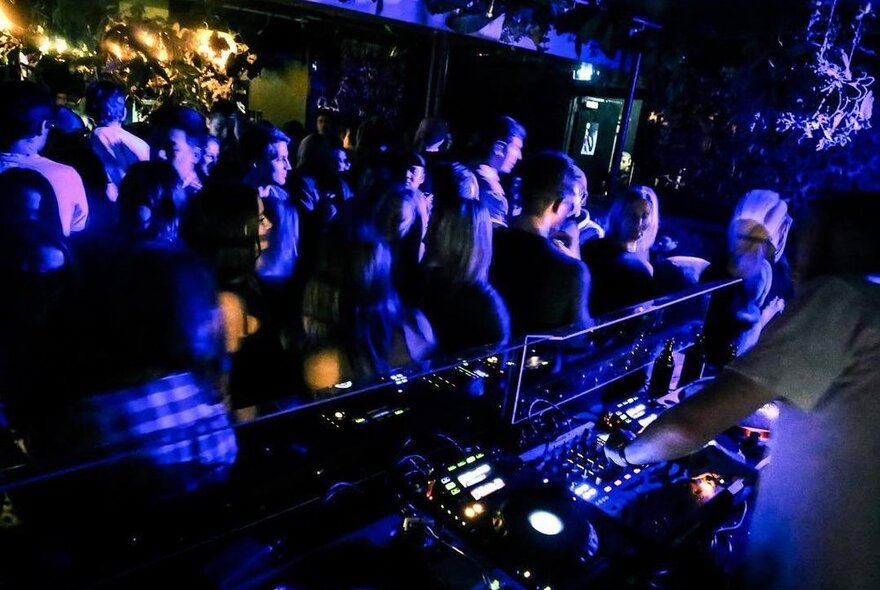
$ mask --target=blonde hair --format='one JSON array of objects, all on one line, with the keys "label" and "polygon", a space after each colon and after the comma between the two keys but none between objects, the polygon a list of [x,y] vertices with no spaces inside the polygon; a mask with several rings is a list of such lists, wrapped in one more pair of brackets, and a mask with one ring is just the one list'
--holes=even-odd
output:
[{"label": "blonde hair", "polygon": [[623,239],[621,228],[628,207],[634,203],[644,200],[650,204],[649,228],[638,241],[636,249],[638,253],[646,255],[655,242],[659,228],[659,206],[657,194],[650,187],[639,185],[631,188],[614,199],[608,214],[606,237],[619,241]]},{"label": "blonde hair", "polygon": [[734,263],[739,267],[744,265],[752,268],[762,260],[769,262],[777,261],[781,258],[787,239],[788,233],[792,220],[788,213],[788,207],[777,192],[765,189],[757,189],[747,192],[738,202],[728,229],[728,248]]}]

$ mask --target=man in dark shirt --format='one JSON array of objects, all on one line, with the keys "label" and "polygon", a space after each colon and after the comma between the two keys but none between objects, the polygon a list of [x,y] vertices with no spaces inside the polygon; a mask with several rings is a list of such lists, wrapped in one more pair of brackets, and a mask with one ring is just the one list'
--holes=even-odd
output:
[{"label": "man in dark shirt", "polygon": [[536,155],[523,165],[521,192],[523,203],[523,213],[512,220],[509,228],[495,227],[493,239],[493,260],[490,269],[490,282],[499,291],[510,311],[512,334],[539,334],[568,325],[587,326],[590,321],[587,305],[590,283],[589,273],[584,263],[561,252],[548,238],[567,217],[579,214],[580,204],[575,187],[578,181],[576,167],[570,158],[558,151],[546,151]]}]

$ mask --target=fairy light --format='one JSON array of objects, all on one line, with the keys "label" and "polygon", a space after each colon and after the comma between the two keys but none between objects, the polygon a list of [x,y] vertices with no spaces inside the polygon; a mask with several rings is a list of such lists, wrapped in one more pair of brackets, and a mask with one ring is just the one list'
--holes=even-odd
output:
[{"label": "fairy light", "polygon": [[4,11],[2,6],[0,6],[0,31],[8,32],[13,30],[17,26],[9,17]]},{"label": "fairy light", "polygon": [[148,31],[142,30],[138,30],[135,34],[136,39],[146,47],[153,49],[157,45],[158,41],[158,36],[154,35]]},{"label": "fairy light", "polygon": [[[225,68],[229,57],[236,52],[237,44],[234,37],[230,33],[208,29],[201,29],[197,31],[197,39],[198,43],[197,52],[204,57],[209,60],[219,69]],[[225,47],[220,49],[214,47],[211,43],[217,39],[222,40]]]},{"label": "fairy light", "polygon": [[[869,129],[874,97],[871,88],[875,79],[865,72],[853,69],[853,58],[861,40],[862,27],[865,19],[875,17],[871,3],[864,3],[857,12],[850,27],[852,31],[852,40],[849,49],[836,45],[837,29],[834,24],[837,1],[817,0],[807,30],[807,40],[819,46],[814,63],[809,67],[818,80],[814,87],[820,99],[814,111],[802,112],[789,111],[781,113],[777,121],[777,130],[785,132],[789,131],[800,133],[799,142],[815,141],[817,151],[849,144],[854,134],[863,129]],[[821,45],[818,39],[821,34]]]}]

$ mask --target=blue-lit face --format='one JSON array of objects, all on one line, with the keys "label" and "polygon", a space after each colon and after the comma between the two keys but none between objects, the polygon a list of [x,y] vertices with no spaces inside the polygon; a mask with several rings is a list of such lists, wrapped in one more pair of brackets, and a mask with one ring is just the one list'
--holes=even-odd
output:
[{"label": "blue-lit face", "polygon": [[517,137],[512,137],[509,141],[505,143],[502,155],[502,162],[498,169],[502,173],[510,173],[514,167],[522,158],[522,154],[523,142],[521,138]]},{"label": "blue-lit face", "polygon": [[645,200],[640,200],[632,203],[625,212],[621,221],[621,238],[627,241],[636,241],[642,238],[647,233],[650,228],[652,212],[652,206],[650,202]]},{"label": "blue-lit face", "polygon": [[196,149],[189,143],[186,132],[180,129],[171,129],[166,136],[163,147],[160,151],[160,157],[170,162],[177,172],[179,177],[183,182],[187,182],[194,175],[199,156]]},{"label": "blue-lit face", "polygon": [[271,181],[278,186],[284,186],[287,180],[288,172],[292,169],[289,161],[288,144],[285,142],[277,142],[270,147],[269,152],[270,161],[268,162],[271,176]]},{"label": "blue-lit face", "polygon": [[207,142],[203,150],[201,160],[199,165],[202,175],[206,177],[210,175],[220,156],[220,146],[218,142],[212,140]]}]

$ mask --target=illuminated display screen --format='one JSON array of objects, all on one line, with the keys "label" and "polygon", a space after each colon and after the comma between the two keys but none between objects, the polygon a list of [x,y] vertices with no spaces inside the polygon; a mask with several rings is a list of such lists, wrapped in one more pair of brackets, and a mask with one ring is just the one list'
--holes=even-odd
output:
[{"label": "illuminated display screen", "polygon": [[462,486],[467,489],[485,480],[491,471],[490,465],[486,464],[482,464],[472,469],[464,472],[458,475],[457,478]]},{"label": "illuminated display screen", "polygon": [[500,478],[495,478],[495,479],[487,483],[482,484],[471,490],[471,494],[474,500],[479,500],[504,487],[506,483]]},{"label": "illuminated display screen", "polygon": [[457,475],[456,478],[462,487],[469,491],[474,500],[479,500],[504,487],[505,483],[501,477],[489,478],[492,471],[490,464],[483,463]]}]

